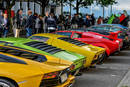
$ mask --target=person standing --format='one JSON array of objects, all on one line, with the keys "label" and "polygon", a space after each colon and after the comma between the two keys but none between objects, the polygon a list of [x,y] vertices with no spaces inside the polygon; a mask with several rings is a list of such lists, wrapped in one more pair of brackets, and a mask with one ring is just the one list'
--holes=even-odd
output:
[{"label": "person standing", "polygon": [[103,20],[101,16],[100,15],[97,21],[97,24],[103,24]]},{"label": "person standing", "polygon": [[87,13],[85,21],[85,25],[86,27],[90,27],[91,26],[91,22],[90,17]]},{"label": "person standing", "polygon": [[4,17],[2,21],[3,33],[3,37],[7,37],[7,33],[9,32],[10,23],[8,19],[7,14],[4,14]]},{"label": "person standing", "polygon": [[20,31],[22,28],[22,20],[23,22],[22,13],[23,13],[22,9],[20,9],[17,11],[16,18],[16,25],[15,23],[16,26],[14,30],[14,35],[16,38],[19,37],[20,33]]},{"label": "person standing", "polygon": [[34,23],[34,19],[32,13],[32,11],[30,9],[28,12],[28,16],[26,22],[25,29],[26,27],[26,36],[28,37],[32,35],[32,29],[33,29],[35,24]]},{"label": "person standing", "polygon": [[47,33],[48,31],[47,24],[47,20],[49,17],[49,13],[47,12],[45,13],[44,22],[44,33]]},{"label": "person standing", "polygon": [[2,37],[3,28],[2,25],[3,16],[3,12],[1,12],[0,17],[0,37]]},{"label": "person standing", "polygon": [[72,28],[78,28],[79,17],[78,13],[77,15],[76,13],[72,19]]},{"label": "person standing", "polygon": [[38,15],[39,16],[37,13],[34,13],[33,16],[35,27],[34,25],[33,34],[39,33],[38,32],[38,26],[37,28],[39,19]]},{"label": "person standing", "polygon": [[82,28],[84,24],[84,19],[83,21],[82,13],[79,18],[78,27],[78,28]]},{"label": "person standing", "polygon": [[130,19],[128,22],[128,28],[130,32]]},{"label": "person standing", "polygon": [[64,19],[63,15],[60,15],[57,21],[58,29],[59,30],[63,30],[64,20]]},{"label": "person standing", "polygon": [[94,14],[92,14],[91,17],[92,21],[91,19],[92,25],[95,25],[95,20],[96,20],[94,16]]},{"label": "person standing", "polygon": [[39,16],[38,27],[38,33],[43,33],[43,18],[40,14]]},{"label": "person standing", "polygon": [[55,32],[57,28],[56,21],[54,17],[54,14],[52,12],[49,17],[46,19],[47,27],[49,33]]},{"label": "person standing", "polygon": [[72,28],[71,27],[71,16],[67,16],[69,17],[65,19],[65,30]]}]

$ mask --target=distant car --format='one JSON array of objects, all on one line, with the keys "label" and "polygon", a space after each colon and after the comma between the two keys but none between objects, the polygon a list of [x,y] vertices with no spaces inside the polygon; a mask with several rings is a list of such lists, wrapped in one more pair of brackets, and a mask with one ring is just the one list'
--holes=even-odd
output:
[{"label": "distant car", "polygon": [[55,64],[58,63],[56,64],[60,63],[59,64],[67,65],[69,64],[70,66],[70,62],[73,62],[74,68],[74,69],[70,72],[75,73],[79,71],[79,69],[83,68],[83,67],[86,62],[86,57],[82,55],[75,53],[67,51],[61,49],[47,44],[42,42],[32,40],[24,38],[4,38],[0,39],[0,44],[10,46],[14,46],[19,48],[19,49],[23,48],[24,49],[30,50],[44,55],[52,56],[54,57],[48,57],[48,64],[50,61],[50,65],[51,63]]},{"label": "distant car", "polygon": [[[43,86],[48,87],[48,86],[53,87],[51,86],[59,87],[65,87],[67,85],[72,85],[74,81],[74,76],[70,75],[67,67],[63,69],[59,68],[57,68],[41,63],[19,57],[12,55],[1,52],[0,53],[0,87],[45,87]],[[0,50],[2,50],[1,48]],[[49,84],[48,82],[49,80]],[[54,82],[55,80],[55,84]]]},{"label": "distant car", "polygon": [[[106,24],[102,25],[98,25],[92,26],[85,30],[88,31],[96,32],[106,35],[108,35],[112,32],[117,32],[118,34],[118,38],[123,39],[123,44],[124,46],[122,47],[126,47],[130,46],[130,32],[128,31],[126,31],[128,30],[120,27],[107,24],[105,25]],[[101,33],[104,32],[109,32],[107,34],[105,33]]]},{"label": "distant car", "polygon": [[128,30],[128,27],[124,26],[120,24],[99,24],[102,25],[108,25],[117,27],[122,28]]},{"label": "distant car", "polygon": [[98,27],[97,28],[98,24],[97,26],[93,26],[86,29],[86,28],[73,29],[69,29],[69,30],[74,31],[87,32],[94,32],[104,35],[108,36],[112,33],[117,33],[117,37],[120,39],[123,39],[123,48],[129,47],[130,45],[130,33],[126,32],[124,29],[122,32],[120,28],[113,29],[112,27],[113,30],[112,31],[103,27],[104,26]]},{"label": "distant car", "polygon": [[39,41],[48,43],[49,44],[65,50],[71,51],[77,53],[81,54],[82,55],[86,56],[86,63],[85,67],[88,67],[95,64],[100,62],[100,59],[101,61],[104,57],[105,51],[105,49],[93,46],[82,42],[77,40],[72,39],[66,36],[53,34],[45,33],[41,34],[34,34],[34,35],[30,37],[30,39]]},{"label": "distant car", "polygon": [[80,41],[84,42],[88,44],[91,44],[95,46],[101,47],[106,49],[106,56],[108,56],[113,53],[119,50],[120,49],[119,45],[119,41],[117,40],[111,39],[108,37],[103,36],[99,35],[96,35],[96,33],[90,32],[86,32],[72,31],[57,31],[56,34],[68,36],[74,39],[76,39]]}]

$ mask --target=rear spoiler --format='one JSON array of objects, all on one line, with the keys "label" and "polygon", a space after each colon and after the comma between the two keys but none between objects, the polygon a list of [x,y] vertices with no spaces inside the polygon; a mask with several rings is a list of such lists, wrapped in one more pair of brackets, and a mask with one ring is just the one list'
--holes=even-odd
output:
[{"label": "rear spoiler", "polygon": [[110,32],[109,39],[118,39],[118,34],[122,32],[123,31],[119,31],[117,32]]}]

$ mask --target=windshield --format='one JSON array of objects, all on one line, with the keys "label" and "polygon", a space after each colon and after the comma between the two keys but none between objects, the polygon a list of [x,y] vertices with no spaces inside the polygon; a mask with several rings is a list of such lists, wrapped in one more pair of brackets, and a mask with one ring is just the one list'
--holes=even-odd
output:
[{"label": "windshield", "polygon": [[110,30],[110,32],[122,31],[121,30],[120,28],[112,27]]}]

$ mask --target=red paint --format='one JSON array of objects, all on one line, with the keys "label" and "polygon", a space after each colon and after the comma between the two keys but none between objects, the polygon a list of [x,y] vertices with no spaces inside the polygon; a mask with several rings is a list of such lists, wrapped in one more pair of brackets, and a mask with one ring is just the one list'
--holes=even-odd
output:
[{"label": "red paint", "polygon": [[[70,37],[74,39],[76,39],[88,44],[91,44],[95,46],[101,47],[106,49],[106,52],[108,56],[113,53],[119,50],[119,47],[122,48],[122,45],[121,44],[123,43],[122,39],[119,39],[117,37],[119,32],[114,33],[110,33],[112,34],[108,36],[93,32],[86,32],[72,31],[56,31],[59,32],[65,32],[63,33],[67,32],[71,32],[72,33]],[[76,34],[80,36],[81,37],[73,38]],[[117,39],[119,42],[118,44]]]}]

